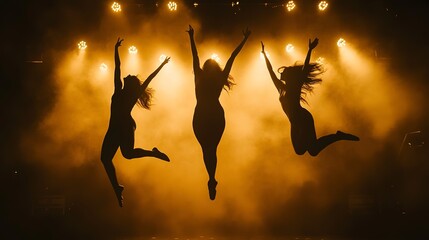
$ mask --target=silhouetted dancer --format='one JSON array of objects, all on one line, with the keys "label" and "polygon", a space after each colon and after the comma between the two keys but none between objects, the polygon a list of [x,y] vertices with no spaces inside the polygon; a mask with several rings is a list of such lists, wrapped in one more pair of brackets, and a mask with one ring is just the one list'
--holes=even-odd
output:
[{"label": "silhouetted dancer", "polygon": [[243,33],[244,37],[242,41],[232,53],[226,64],[224,69],[222,70],[219,64],[213,59],[208,58],[201,69],[197,50],[194,39],[194,30],[190,24],[188,32],[190,39],[191,47],[193,58],[193,67],[195,78],[195,92],[197,101],[193,118],[193,129],[196,137],[202,148],[204,162],[209,176],[208,187],[210,199],[214,200],[216,196],[216,189],[217,183],[215,176],[217,161],[217,147],[221,139],[225,126],[225,120],[224,111],[219,101],[219,99],[222,89],[230,90],[233,84],[232,78],[229,74],[234,60],[246,42],[251,32],[247,28]]},{"label": "silhouetted dancer", "polygon": [[305,60],[304,65],[296,65],[287,67],[283,66],[278,71],[280,74],[280,79],[278,79],[264,50],[264,45],[261,41],[262,50],[268,70],[273,82],[277,89],[280,95],[279,99],[282,107],[290,122],[291,126],[291,139],[294,150],[298,155],[302,155],[307,151],[312,156],[316,156],[325,148],[336,141],[343,140],[360,141],[357,136],[339,131],[334,134],[331,134],[317,138],[315,129],[314,120],[310,112],[301,106],[301,102],[306,103],[305,97],[307,93],[311,93],[313,89],[313,85],[322,81],[319,75],[324,72],[321,64],[315,63],[310,63],[311,51],[318,45],[318,38],[313,41],[309,40],[309,49]]},{"label": "silhouetted dancer", "polygon": [[122,88],[120,65],[120,60],[118,50],[122,43],[123,39],[118,38],[115,48],[115,61],[114,84],[114,92],[111,99],[111,112],[109,126],[103,142],[101,153],[101,160],[103,164],[114,190],[120,206],[123,207],[123,201],[122,192],[125,188],[118,183],[114,165],[113,164],[113,158],[118,148],[120,148],[122,154],[125,158],[130,160],[135,158],[148,157],[155,157],[165,161],[170,161],[167,155],[154,148],[151,151],[140,148],[134,148],[134,133],[137,125],[131,115],[131,111],[136,103],[143,108],[150,109],[152,93],[152,89],[147,86],[165,64],[169,62],[170,58],[168,56],[161,64],[142,84],[136,76],[129,75],[124,78],[124,84]]}]

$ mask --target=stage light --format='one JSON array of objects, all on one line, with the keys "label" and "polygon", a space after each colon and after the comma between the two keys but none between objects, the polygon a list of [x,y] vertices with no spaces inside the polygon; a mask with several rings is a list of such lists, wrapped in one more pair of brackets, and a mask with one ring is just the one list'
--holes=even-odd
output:
[{"label": "stage light", "polygon": [[99,68],[101,72],[106,72],[108,69],[107,65],[104,63],[102,63]]},{"label": "stage light", "polygon": [[328,6],[328,2],[324,1],[320,1],[318,5],[318,9],[321,11],[324,11]]},{"label": "stage light", "polygon": [[287,46],[285,48],[287,53],[290,53],[294,51],[294,46],[291,44],[287,44]]},{"label": "stage light", "polygon": [[172,1],[171,0],[168,4],[168,7],[170,11],[176,11],[177,9],[177,3]]},{"label": "stage light", "polygon": [[346,45],[346,41],[342,38],[340,38],[337,42],[337,46],[340,47],[344,47]]},{"label": "stage light", "polygon": [[128,47],[130,48],[128,49],[130,54],[137,54],[138,51],[136,47],[134,46],[130,46],[132,47]]},{"label": "stage light", "polygon": [[199,5],[199,3],[198,2],[194,2],[193,5],[194,7],[198,7]]},{"label": "stage light", "polygon": [[288,1],[286,5],[286,9],[289,11],[292,11],[296,6],[294,2],[292,1]]},{"label": "stage light", "polygon": [[215,53],[214,52],[211,56],[211,59],[216,61],[216,62],[220,63],[220,57]]},{"label": "stage light", "polygon": [[318,59],[317,57],[316,63],[320,64],[324,64],[325,63],[325,59],[323,57],[319,57]]},{"label": "stage light", "polygon": [[232,7],[237,6],[241,3],[238,1],[234,2],[232,2],[231,5]]},{"label": "stage light", "polygon": [[121,10],[121,5],[119,3],[115,2],[114,2],[111,7],[114,12],[120,12]]},{"label": "stage light", "polygon": [[85,41],[80,41],[78,44],[78,49],[81,50],[85,50],[87,47],[87,45]]},{"label": "stage light", "polygon": [[165,61],[163,60],[165,60],[167,56],[163,54],[161,54],[159,58],[159,62],[161,62],[161,63]]}]

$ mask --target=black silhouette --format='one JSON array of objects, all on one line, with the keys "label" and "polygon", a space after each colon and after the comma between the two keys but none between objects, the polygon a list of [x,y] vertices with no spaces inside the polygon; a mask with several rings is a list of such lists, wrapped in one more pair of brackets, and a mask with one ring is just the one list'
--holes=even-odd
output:
[{"label": "black silhouette", "polygon": [[131,115],[131,111],[136,103],[145,109],[150,109],[152,93],[152,89],[147,86],[165,64],[169,62],[170,58],[168,56],[161,64],[142,84],[136,76],[127,75],[124,79],[124,85],[122,86],[120,67],[120,60],[118,50],[123,40],[118,38],[115,48],[115,62],[114,85],[114,92],[111,101],[111,112],[109,126],[103,142],[101,153],[101,160],[103,164],[114,190],[120,206],[123,207],[123,201],[122,192],[125,188],[118,183],[115,168],[113,164],[113,158],[118,148],[120,148],[122,154],[125,158],[130,160],[135,158],[148,157],[155,157],[165,161],[170,161],[167,155],[154,148],[151,151],[140,148],[134,148],[134,132],[136,128],[136,124]]},{"label": "black silhouette", "polygon": [[315,63],[310,63],[311,51],[318,45],[318,38],[313,41],[309,40],[309,49],[305,60],[304,65],[296,65],[287,67],[283,66],[278,71],[281,75],[279,80],[274,72],[271,64],[264,50],[264,45],[261,41],[262,49],[267,67],[273,82],[277,89],[280,95],[279,99],[282,107],[290,122],[291,126],[291,138],[294,150],[296,154],[301,155],[308,151],[311,156],[316,156],[325,148],[329,145],[337,141],[344,140],[359,141],[358,137],[341,131],[328,135],[317,138],[314,124],[314,120],[310,112],[301,106],[301,102],[306,103],[305,97],[307,93],[312,92],[314,84],[322,82],[322,79],[318,77],[323,71],[321,64]]},{"label": "black silhouette", "polygon": [[197,50],[194,39],[194,29],[190,25],[187,31],[189,35],[193,59],[193,67],[195,78],[195,90],[197,102],[194,113],[193,120],[193,129],[196,137],[202,148],[204,161],[209,177],[208,186],[210,199],[214,200],[216,196],[216,189],[217,183],[215,176],[217,161],[217,147],[221,139],[225,126],[225,122],[224,111],[219,101],[219,99],[222,89],[229,90],[233,84],[231,76],[229,75],[234,60],[246,42],[251,32],[247,28],[243,33],[244,37],[242,41],[232,53],[223,70],[215,60],[209,59],[208,58],[201,69]]}]

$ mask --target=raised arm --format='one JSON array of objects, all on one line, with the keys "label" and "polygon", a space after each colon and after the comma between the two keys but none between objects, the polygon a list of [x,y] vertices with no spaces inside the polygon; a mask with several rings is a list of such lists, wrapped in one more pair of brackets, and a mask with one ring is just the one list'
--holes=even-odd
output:
[{"label": "raised arm", "polygon": [[119,56],[118,49],[121,45],[121,44],[124,39],[117,38],[117,42],[115,45],[115,51],[114,55],[115,61],[114,82],[114,92],[116,92],[122,89],[121,73],[120,66],[121,65]]},{"label": "raised arm", "polygon": [[304,63],[303,70],[303,71],[307,71],[309,67],[311,55],[311,51],[318,45],[318,38],[315,38],[314,41],[311,41],[311,39],[309,39],[309,47],[307,55]]},{"label": "raised arm", "polygon": [[265,62],[268,70],[270,74],[272,80],[274,84],[279,92],[283,89],[284,89],[284,85],[277,77],[267,56],[264,49],[264,45],[262,41],[261,42],[262,51],[261,51],[264,56]]},{"label": "raised arm", "polygon": [[143,82],[141,86],[142,90],[145,90],[154,77],[157,75],[164,65],[168,63],[170,59],[170,57],[166,57],[165,59],[160,65],[153,73],[149,75],[147,79]]},{"label": "raised arm", "polygon": [[244,37],[242,41],[241,42],[232,53],[226,64],[224,69],[223,72],[228,76],[231,70],[234,60],[246,42],[251,33],[246,27],[246,30],[243,31],[243,35]]},{"label": "raised arm", "polygon": [[194,73],[200,69],[200,64],[197,50],[194,38],[194,30],[191,25],[189,25],[189,29],[187,31],[189,35],[190,40],[191,48],[193,59],[193,65]]}]

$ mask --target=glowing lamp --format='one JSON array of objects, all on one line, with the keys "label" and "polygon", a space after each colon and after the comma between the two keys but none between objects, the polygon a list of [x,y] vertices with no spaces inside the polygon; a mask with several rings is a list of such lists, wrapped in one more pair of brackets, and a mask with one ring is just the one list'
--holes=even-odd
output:
[{"label": "glowing lamp", "polygon": [[114,12],[120,12],[121,10],[121,5],[119,3],[115,2],[114,2],[111,7]]},{"label": "glowing lamp", "polygon": [[220,61],[220,57],[215,53],[213,53],[210,58],[213,60],[214,60],[219,63]]},{"label": "glowing lamp", "polygon": [[172,11],[176,11],[177,9],[177,3],[173,1],[170,1],[167,5],[169,10]]},{"label": "glowing lamp", "polygon": [[78,44],[78,49],[81,50],[85,50],[87,47],[87,45],[85,41],[80,41]]},{"label": "glowing lamp", "polygon": [[321,11],[323,11],[328,7],[328,3],[325,1],[320,1],[318,5],[318,9]]},{"label": "glowing lamp", "polygon": [[292,11],[296,6],[294,2],[292,1],[288,1],[286,5],[286,9],[289,11]]},{"label": "glowing lamp", "polygon": [[104,63],[102,63],[99,68],[101,72],[106,72],[108,68],[106,64]]},{"label": "glowing lamp", "polygon": [[131,48],[130,46],[128,50],[130,54],[137,54],[138,51],[136,47],[135,46],[131,46]]},{"label": "glowing lamp", "polygon": [[294,48],[295,47],[291,44],[287,44],[286,48],[285,49],[287,50],[285,51],[289,53],[293,52]]},{"label": "glowing lamp", "polygon": [[337,46],[340,47],[344,47],[346,45],[346,41],[342,38],[340,38],[337,42]]}]

